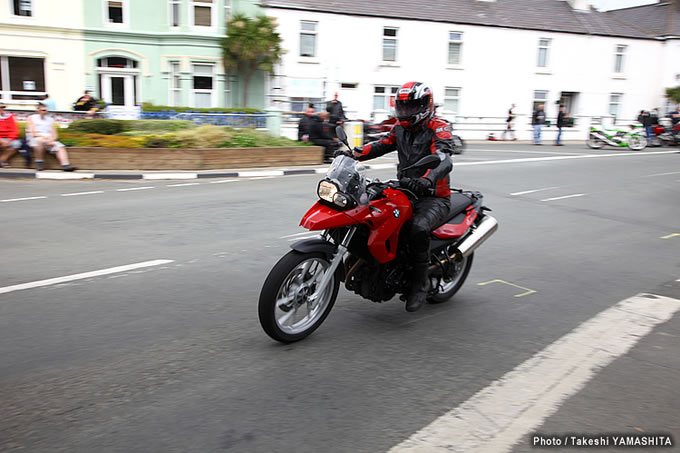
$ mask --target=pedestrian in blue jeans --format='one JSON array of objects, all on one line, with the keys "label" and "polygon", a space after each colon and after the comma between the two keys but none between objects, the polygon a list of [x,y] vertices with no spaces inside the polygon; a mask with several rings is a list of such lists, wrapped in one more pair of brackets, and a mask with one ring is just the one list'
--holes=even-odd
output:
[{"label": "pedestrian in blue jeans", "polygon": [[569,115],[565,113],[565,107],[562,105],[559,106],[559,111],[557,119],[557,123],[558,133],[555,144],[555,146],[563,146],[562,142],[561,144],[562,129],[565,125],[565,118]]},{"label": "pedestrian in blue jeans", "polygon": [[532,123],[534,130],[534,145],[541,145],[541,138],[542,128],[545,123],[545,117],[544,104],[538,104],[537,109],[533,112],[532,119]]}]

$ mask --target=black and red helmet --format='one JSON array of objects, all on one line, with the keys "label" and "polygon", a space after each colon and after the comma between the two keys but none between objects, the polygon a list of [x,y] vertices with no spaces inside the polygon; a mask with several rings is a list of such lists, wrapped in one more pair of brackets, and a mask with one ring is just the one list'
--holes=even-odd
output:
[{"label": "black and red helmet", "polygon": [[422,124],[427,119],[431,118],[434,113],[434,104],[432,90],[428,85],[420,82],[408,82],[399,89],[395,101],[395,114],[401,126],[405,128],[411,128]]}]

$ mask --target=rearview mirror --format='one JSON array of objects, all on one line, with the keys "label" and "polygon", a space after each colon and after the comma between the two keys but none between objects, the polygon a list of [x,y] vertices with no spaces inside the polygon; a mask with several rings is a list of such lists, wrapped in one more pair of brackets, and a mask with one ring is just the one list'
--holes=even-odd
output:
[{"label": "rearview mirror", "polygon": [[348,142],[346,133],[344,129],[340,124],[336,128],[336,136],[351,152],[351,147],[350,147]]}]

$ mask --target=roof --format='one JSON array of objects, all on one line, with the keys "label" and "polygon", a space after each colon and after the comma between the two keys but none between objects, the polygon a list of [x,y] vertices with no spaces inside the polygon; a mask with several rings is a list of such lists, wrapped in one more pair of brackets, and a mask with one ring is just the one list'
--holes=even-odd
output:
[{"label": "roof", "polygon": [[496,0],[491,2],[475,0],[430,0],[420,3],[409,0],[378,0],[371,2],[364,0],[262,0],[264,7],[291,9],[327,13],[414,20],[501,27],[634,38],[653,39],[656,35],[643,28],[631,26],[612,14],[594,11],[575,11],[565,0]]},{"label": "roof", "polygon": [[614,10],[606,13],[626,23],[636,27],[656,36],[662,37],[667,36],[680,36],[680,0],[673,0],[655,4]]}]

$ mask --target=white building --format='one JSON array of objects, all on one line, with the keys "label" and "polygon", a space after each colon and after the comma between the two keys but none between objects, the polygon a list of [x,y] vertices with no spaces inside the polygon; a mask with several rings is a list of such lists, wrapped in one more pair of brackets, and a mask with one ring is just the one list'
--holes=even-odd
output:
[{"label": "white building", "polygon": [[543,102],[550,118],[557,115],[557,103],[562,102],[576,121],[576,127],[568,131],[567,138],[583,139],[593,117],[616,117],[618,123],[635,119],[641,109],[667,109],[664,88],[680,84],[680,32],[671,27],[680,27],[680,0],[604,13],[595,11],[583,0],[432,0],[426,3],[398,0],[375,2],[360,0],[266,0],[267,14],[277,18],[286,54],[272,82],[271,97],[285,110],[301,110],[304,102],[325,102],[337,91],[349,117],[361,119],[381,118],[390,111],[392,95],[401,84],[411,80],[424,81],[432,87],[442,115],[454,119],[464,138],[484,138],[491,132],[496,134],[503,129],[507,110],[513,102],[520,117],[517,127],[520,138],[529,138],[529,119],[535,105]]},{"label": "white building", "polygon": [[[28,106],[33,107],[47,92],[56,103],[57,109],[70,110],[72,104],[75,100],[71,86],[84,87],[85,81],[84,53],[82,0],[70,0],[66,2],[47,0],[9,0],[1,2],[0,19],[0,96],[5,103],[15,107]],[[78,93],[82,94],[79,87]]]}]

